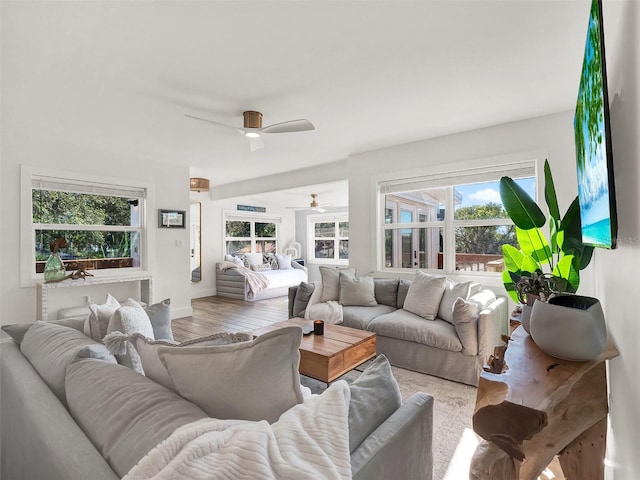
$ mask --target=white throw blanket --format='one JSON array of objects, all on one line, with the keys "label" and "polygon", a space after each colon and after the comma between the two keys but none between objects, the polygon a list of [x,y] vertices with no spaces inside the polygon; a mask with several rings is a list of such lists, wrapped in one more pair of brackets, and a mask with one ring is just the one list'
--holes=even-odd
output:
[{"label": "white throw blanket", "polygon": [[181,427],[148,454],[125,476],[123,480],[162,479],[186,480],[223,479],[227,480],[246,479],[300,480],[337,479],[351,479],[351,472],[348,433],[348,416],[350,397],[350,389],[345,381],[337,381],[320,395],[311,397],[282,414],[278,421],[271,425],[265,421],[255,422],[235,420],[204,419]]},{"label": "white throw blanket", "polygon": [[249,288],[248,294],[248,298],[254,298],[259,292],[268,287],[269,283],[268,279],[262,273],[254,271],[244,266],[241,266],[229,261],[223,261],[219,267],[220,270],[225,271],[229,269],[236,269],[240,274],[244,276],[247,281],[247,284]]}]

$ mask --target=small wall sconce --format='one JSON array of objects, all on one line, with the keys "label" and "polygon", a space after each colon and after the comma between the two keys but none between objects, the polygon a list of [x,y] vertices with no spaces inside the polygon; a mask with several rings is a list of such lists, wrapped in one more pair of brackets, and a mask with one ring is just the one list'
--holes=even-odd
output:
[{"label": "small wall sconce", "polygon": [[210,188],[210,183],[209,179],[203,178],[192,177],[190,180],[190,190],[199,192],[203,191],[208,191]]}]

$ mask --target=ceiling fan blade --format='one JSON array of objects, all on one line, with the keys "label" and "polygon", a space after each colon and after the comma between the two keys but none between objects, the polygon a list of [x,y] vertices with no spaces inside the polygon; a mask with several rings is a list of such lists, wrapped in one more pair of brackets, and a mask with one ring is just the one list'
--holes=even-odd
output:
[{"label": "ceiling fan blade", "polygon": [[264,143],[260,137],[256,138],[250,138],[250,151],[253,152],[260,149],[264,148]]},{"label": "ceiling fan blade", "polygon": [[186,117],[205,122],[215,125],[232,129],[240,133],[244,133],[246,132],[242,129],[208,119],[195,116],[189,114],[185,114]]},{"label": "ceiling fan blade", "polygon": [[287,133],[305,131],[314,130],[315,128],[313,124],[309,121],[305,119],[298,119],[279,123],[268,126],[261,129],[261,133]]}]

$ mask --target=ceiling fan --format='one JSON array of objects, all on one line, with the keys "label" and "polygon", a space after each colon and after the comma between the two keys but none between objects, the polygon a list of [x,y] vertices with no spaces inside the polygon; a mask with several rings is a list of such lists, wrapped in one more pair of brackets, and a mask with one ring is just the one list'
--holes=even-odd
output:
[{"label": "ceiling fan", "polygon": [[331,206],[328,204],[324,204],[320,205],[317,200],[318,194],[312,193],[311,196],[311,201],[309,207],[286,207],[289,208],[293,208],[296,210],[311,210],[316,211],[320,213],[326,212],[326,209],[321,207],[327,206]]},{"label": "ceiling fan", "polygon": [[184,114],[187,117],[216,125],[232,129],[250,138],[250,148],[252,152],[265,146],[261,138],[262,134],[288,133],[315,130],[314,126],[309,120],[303,119],[292,120],[278,123],[264,127],[262,127],[262,113],[255,111],[243,111],[244,122],[244,126],[241,128],[188,114]]}]

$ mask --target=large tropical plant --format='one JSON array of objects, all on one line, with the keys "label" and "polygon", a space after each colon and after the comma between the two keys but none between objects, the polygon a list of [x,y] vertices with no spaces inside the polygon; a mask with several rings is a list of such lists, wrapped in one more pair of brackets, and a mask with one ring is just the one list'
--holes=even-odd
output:
[{"label": "large tropical plant", "polygon": [[561,218],[555,188],[548,161],[545,160],[544,170],[545,184],[544,192],[549,216],[549,242],[541,228],[548,222],[545,214],[527,192],[509,177],[502,177],[500,181],[500,194],[505,210],[516,226],[516,234],[520,249],[507,245],[502,245],[505,267],[502,277],[506,291],[514,300],[518,301],[516,285],[522,277],[533,277],[533,274],[550,274],[556,278],[556,284],[561,291],[575,293],[579,287],[580,279],[579,272],[589,264],[593,253],[593,247],[582,244],[579,201],[577,196]]}]

